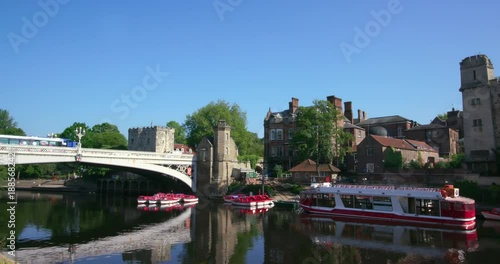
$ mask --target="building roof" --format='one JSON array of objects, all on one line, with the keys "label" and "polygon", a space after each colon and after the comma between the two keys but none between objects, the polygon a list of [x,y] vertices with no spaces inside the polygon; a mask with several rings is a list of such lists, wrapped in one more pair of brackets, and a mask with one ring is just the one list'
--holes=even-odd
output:
[{"label": "building roof", "polygon": [[[316,163],[310,159],[308,159],[290,169],[289,172],[317,172]],[[319,171],[322,172],[340,172],[340,169],[339,169],[331,164],[320,164],[319,167]]]},{"label": "building roof", "polygon": [[424,125],[420,125],[406,130],[408,131],[425,130],[434,129],[438,129],[447,128],[446,126],[439,124],[428,124]]},{"label": "building roof", "polygon": [[430,152],[438,152],[426,143],[421,141],[403,139],[399,139],[387,137],[378,136],[374,135],[369,135],[383,146],[388,147],[392,147],[400,149],[415,150],[420,150]]},{"label": "building roof", "polygon": [[366,125],[375,125],[391,123],[411,122],[412,122],[412,120],[402,117],[398,115],[394,115],[392,116],[378,117],[374,118],[370,118],[366,120],[360,122],[355,125],[361,126]]},{"label": "building roof", "polygon": [[188,146],[183,144],[174,144],[174,150],[178,150],[181,151],[182,149],[183,153],[184,154],[194,154],[194,152],[191,147]]}]

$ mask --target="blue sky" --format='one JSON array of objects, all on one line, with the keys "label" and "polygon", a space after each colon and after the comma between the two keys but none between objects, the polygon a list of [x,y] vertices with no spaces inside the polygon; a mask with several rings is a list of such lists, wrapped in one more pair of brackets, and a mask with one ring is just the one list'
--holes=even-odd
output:
[{"label": "blue sky", "polygon": [[461,95],[458,91],[460,84],[459,63],[463,58],[480,53],[486,54],[494,64],[500,63],[499,1],[440,1],[382,0],[378,1],[338,0],[301,1],[297,0],[253,1],[248,0],[100,1],[55,0],[25,1],[0,1],[0,57],[1,87],[0,108],[7,109],[28,135],[43,135],[60,132],[77,120],[91,126],[105,121],[115,124],[126,137],[128,128],[165,124],[171,120],[183,123],[187,115],[219,98],[239,105],[247,114],[247,129],[263,136],[263,120],[268,109],[278,111],[286,109],[292,97],[299,98],[299,105],[310,105],[313,100],[333,95],[352,102],[354,111],[361,108],[370,117],[400,115],[424,124],[453,107],[462,109]]}]

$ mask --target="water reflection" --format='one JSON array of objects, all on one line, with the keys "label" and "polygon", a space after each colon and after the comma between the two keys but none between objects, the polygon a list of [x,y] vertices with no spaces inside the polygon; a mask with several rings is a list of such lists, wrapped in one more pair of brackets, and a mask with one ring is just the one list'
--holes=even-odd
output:
[{"label": "water reflection", "polygon": [[[62,195],[26,193],[20,193],[16,212],[17,256],[20,263],[230,263],[392,263],[477,263],[496,262],[500,257],[500,224],[478,221],[478,229],[465,232],[411,227],[379,225],[338,221],[328,217],[324,218],[305,214],[299,215],[292,211],[278,208],[241,208],[204,200],[193,204],[162,206],[138,205],[134,197],[125,197],[67,194]],[[0,225],[0,236],[7,234],[6,225]],[[0,202],[0,210],[6,210],[6,202]]]},{"label": "water reflection", "polygon": [[[466,252],[473,252],[479,248],[477,230],[460,231],[437,229],[421,228],[410,226],[396,226],[338,221],[332,218],[307,215],[302,215],[301,220],[300,230],[309,236],[316,248],[313,254],[319,260],[344,258],[338,254],[347,249],[349,257],[355,263],[361,263],[363,259],[381,259],[385,257],[394,255],[396,262],[409,261],[417,263],[429,259],[446,261],[452,263],[465,263]],[[397,257],[403,253],[403,257]]]}]

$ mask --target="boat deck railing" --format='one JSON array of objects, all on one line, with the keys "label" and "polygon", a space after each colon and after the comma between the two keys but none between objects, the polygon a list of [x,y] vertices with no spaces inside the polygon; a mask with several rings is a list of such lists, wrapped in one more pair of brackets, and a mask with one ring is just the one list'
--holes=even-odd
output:
[{"label": "boat deck railing", "polygon": [[400,186],[398,187],[394,186],[374,185],[357,185],[341,184],[337,184],[332,187],[339,188],[347,188],[364,189],[368,189],[389,190],[407,190],[416,191],[435,192],[439,192],[440,190],[439,188],[425,187],[416,187]]}]

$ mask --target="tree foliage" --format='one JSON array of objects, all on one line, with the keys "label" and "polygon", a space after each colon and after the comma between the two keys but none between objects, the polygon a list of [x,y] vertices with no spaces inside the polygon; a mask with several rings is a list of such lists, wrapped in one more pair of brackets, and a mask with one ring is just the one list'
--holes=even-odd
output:
[{"label": "tree foliage", "polygon": [[341,127],[337,126],[337,122],[340,114],[330,102],[323,100],[315,100],[312,107],[299,107],[292,139],[292,147],[296,149],[301,160],[310,159],[317,161],[331,163],[334,159],[341,160],[349,150],[348,143],[353,140],[352,135],[344,131]]},{"label": "tree foliage", "polygon": [[60,137],[78,141],[76,130],[80,128],[85,131],[85,135],[81,139],[82,147],[89,148],[116,149],[127,149],[127,140],[124,135],[122,135],[116,125],[108,123],[104,123],[95,125],[91,128],[84,123],[79,122],[75,122],[61,133]]},{"label": "tree foliage", "polygon": [[387,168],[402,168],[403,164],[403,159],[401,151],[394,151],[396,150],[392,147],[386,149],[384,160],[384,167]]},{"label": "tree foliage", "polygon": [[24,136],[26,135],[24,131],[20,128],[17,126],[17,122],[14,119],[10,114],[8,110],[0,109],[0,134],[9,135],[15,135]]},{"label": "tree foliage", "polygon": [[187,115],[184,127],[186,128],[188,145],[195,146],[200,142],[203,137],[210,137],[214,135],[214,128],[220,120],[225,120],[231,127],[231,136],[234,140],[238,148],[240,155],[248,155],[253,154],[261,156],[263,155],[263,144],[254,133],[247,132],[246,123],[246,112],[242,111],[239,105],[235,104],[231,104],[223,100],[219,100],[216,102],[212,102],[205,106],[199,109],[191,115]]},{"label": "tree foliage", "polygon": [[437,117],[442,120],[447,120],[447,113],[446,112],[442,114],[438,114]]},{"label": "tree foliage", "polygon": [[171,121],[167,123],[167,127],[176,129],[175,130],[174,139],[174,141],[177,144],[187,144],[186,133],[186,129],[176,121]]}]

